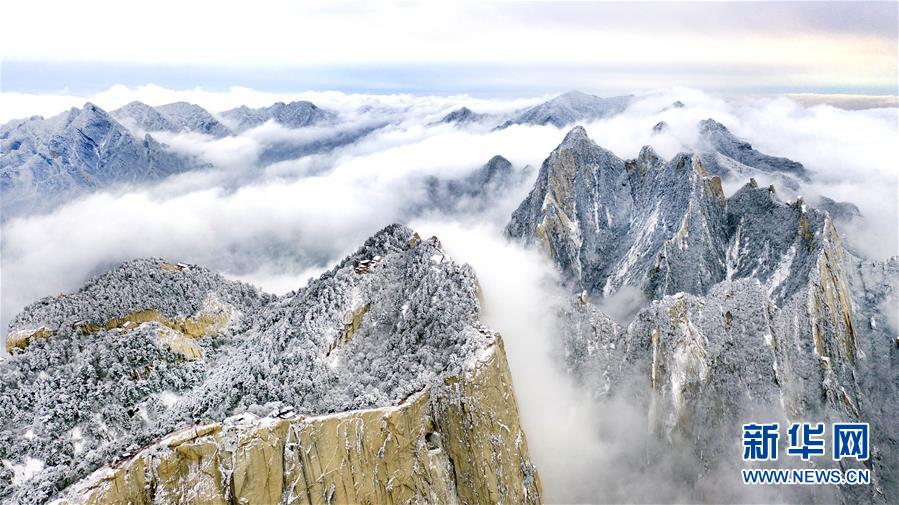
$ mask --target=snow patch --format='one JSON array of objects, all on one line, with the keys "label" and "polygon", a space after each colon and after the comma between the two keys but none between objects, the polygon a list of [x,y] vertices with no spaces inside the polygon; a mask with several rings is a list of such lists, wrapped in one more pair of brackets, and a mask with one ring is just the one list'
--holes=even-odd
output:
[{"label": "snow patch", "polygon": [[8,460],[3,460],[2,463],[14,473],[12,481],[12,485],[20,485],[26,482],[34,476],[42,471],[44,467],[44,462],[34,458],[29,457],[22,463],[18,464],[14,464]]}]

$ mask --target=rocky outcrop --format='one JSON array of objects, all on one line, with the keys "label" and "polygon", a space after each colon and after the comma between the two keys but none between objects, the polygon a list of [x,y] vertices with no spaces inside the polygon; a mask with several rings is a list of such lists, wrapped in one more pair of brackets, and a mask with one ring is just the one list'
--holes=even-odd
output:
[{"label": "rocky outcrop", "polygon": [[[726,272],[723,247],[724,195],[718,179],[707,175],[698,157],[682,153],[666,163],[649,146],[643,149],[638,158],[626,162],[591,141],[582,127],[575,127],[544,162],[532,191],[513,214],[506,233],[527,243],[538,243],[556,263],[565,276],[581,290],[608,296],[626,285],[642,288],[649,297],[681,291],[701,292],[722,278]],[[692,264],[688,273],[679,266],[685,263]]]},{"label": "rocky outcrop", "polygon": [[436,238],[422,241],[409,229],[392,225],[371,238],[361,249],[301,290],[277,298],[195,266],[152,260],[136,260],[91,281],[79,292],[34,303],[11,323],[12,332],[39,324],[56,333],[33,341],[0,365],[0,413],[4,419],[0,457],[11,468],[21,468],[25,461],[40,461],[44,471],[32,475],[0,471],[0,501],[34,504],[57,498],[60,503],[483,503],[537,503],[541,487],[521,427],[501,337],[478,323],[478,287],[470,268],[449,261]]}]

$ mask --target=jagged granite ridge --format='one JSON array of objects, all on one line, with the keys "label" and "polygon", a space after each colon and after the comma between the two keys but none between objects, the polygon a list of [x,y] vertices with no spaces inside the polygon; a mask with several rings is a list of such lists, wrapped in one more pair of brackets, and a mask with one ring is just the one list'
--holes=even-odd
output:
[{"label": "jagged granite ridge", "polygon": [[[708,175],[698,155],[681,153],[667,163],[646,146],[635,160],[623,161],[597,145],[577,126],[544,162],[533,190],[513,215],[506,232],[511,236],[543,248],[581,296],[562,312],[560,334],[566,369],[599,396],[626,395],[646,413],[651,432],[675,447],[671,450],[693,452],[697,468],[693,485],[704,471],[740,460],[727,442],[742,421],[765,418],[782,421],[868,421],[881,428],[874,438],[874,486],[825,492],[801,489],[787,495],[798,500],[882,501],[895,493],[895,437],[886,425],[897,415],[897,374],[892,366],[898,354],[891,338],[858,316],[883,321],[882,306],[895,290],[895,267],[869,265],[845,252],[830,215],[810,207],[801,200],[782,202],[772,187],[762,189],[752,180],[729,198],[725,198],[718,178]],[[638,286],[652,303],[625,329],[587,302],[591,295],[601,299],[626,286]],[[726,498],[695,488],[691,499],[718,501]],[[877,288],[859,289],[860,284]]]}]

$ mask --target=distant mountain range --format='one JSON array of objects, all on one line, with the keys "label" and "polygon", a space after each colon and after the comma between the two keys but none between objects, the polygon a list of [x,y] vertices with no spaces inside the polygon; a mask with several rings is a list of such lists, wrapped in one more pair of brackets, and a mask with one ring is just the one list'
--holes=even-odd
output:
[{"label": "distant mountain range", "polygon": [[501,129],[512,125],[521,124],[544,125],[549,124],[560,128],[578,122],[594,121],[616,115],[624,111],[634,98],[632,95],[603,98],[577,91],[570,91],[541,104],[526,109],[515,114],[497,127]]},{"label": "distant mountain range", "polygon": [[441,119],[440,123],[465,124],[477,122],[496,122],[495,129],[503,129],[513,125],[551,125],[560,128],[579,122],[595,121],[613,116],[623,112],[634,99],[633,95],[604,98],[578,91],[569,91],[540,104],[504,115],[477,113],[466,107],[455,109]]},{"label": "distant mountain range", "polygon": [[204,109],[196,105],[184,102],[178,102],[155,107],[150,106],[138,101],[134,101],[118,109],[112,111],[111,115],[124,124],[150,132],[166,131],[175,133],[186,132],[196,132],[219,138],[233,134],[230,130]]},{"label": "distant mountain range", "polygon": [[[277,104],[257,109],[241,107],[222,113],[223,122],[201,107],[183,101],[154,107],[135,101],[109,113],[91,103],[50,118],[37,116],[22,120],[13,120],[0,127],[0,209],[3,219],[31,212],[48,210],[77,196],[118,184],[150,184],[172,175],[192,170],[210,168],[209,164],[192,156],[177,152],[154,138],[155,133],[198,133],[221,139],[271,121],[290,129],[334,123],[337,115],[304,101]],[[331,149],[354,141],[373,130],[369,127],[346,130],[314,140],[301,142],[276,142],[266,145],[260,156],[260,162],[269,163]]]},{"label": "distant mountain range", "polygon": [[[218,138],[237,135],[270,122],[286,128],[333,127],[302,138],[272,140],[263,144],[257,163],[265,165],[329,151],[353,143],[390,123],[391,119],[367,124],[342,124],[335,112],[323,109],[308,101],[280,102],[261,108],[238,107],[215,115],[199,106],[184,101],[154,107],[135,101],[109,113],[92,104],[46,119],[39,117],[12,121],[0,127],[0,210],[4,219],[24,213],[49,209],[76,196],[118,184],[148,184],[185,171],[211,167],[199,159],[174,151],[154,138],[157,133],[196,133]],[[733,135],[723,124],[708,118],[699,123],[699,144],[695,147],[705,170],[726,180],[745,180],[750,177],[775,181],[779,186],[795,192],[809,179],[808,172],[801,163],[759,152],[749,143]],[[570,91],[540,104],[505,115],[477,113],[466,107],[453,110],[441,119],[440,123],[459,125],[481,124],[499,129],[526,124],[562,127],[580,121],[592,121],[621,114],[635,98],[631,95],[604,98],[576,91]],[[858,209],[850,204],[821,200],[821,205],[836,217],[851,219],[858,217]],[[657,132],[667,128],[663,121],[654,127]],[[684,107],[678,100],[670,108]],[[452,184],[443,189],[452,191]]]},{"label": "distant mountain range", "polygon": [[335,113],[321,109],[311,102],[305,101],[297,101],[288,103],[278,102],[271,106],[253,109],[243,106],[223,112],[222,116],[225,121],[230,124],[235,132],[240,132],[257,127],[269,121],[273,121],[287,128],[300,128],[332,122],[338,117]]},{"label": "distant mountain range", "polygon": [[[5,339],[11,356],[0,363],[0,500],[15,503],[91,503],[227,501],[272,504],[287,496],[311,502],[539,503],[543,493],[520,420],[501,338],[480,322],[481,291],[472,267],[452,262],[435,236],[425,240],[404,226],[391,224],[315,281],[282,296],[270,295],[197,266],[151,258],[130,261],[89,281],[81,290],[36,301],[14,318]],[[534,174],[497,155],[466,177],[422,177],[432,210],[451,212],[470,204],[488,206],[511,186],[533,179],[533,187],[509,218],[504,237],[541,252],[558,271],[565,299],[545,302],[558,312],[558,366],[596,400],[627,405],[628,451],[615,453],[614,465],[641,471],[620,477],[644,485],[665,459],[675,462],[678,489],[673,501],[743,501],[753,489],[721,487],[719,475],[738,476],[740,425],[748,421],[867,422],[871,428],[871,457],[866,461],[819,459],[801,463],[811,469],[869,469],[874,477],[871,486],[783,486],[772,499],[791,502],[895,503],[899,492],[899,438],[894,427],[899,411],[899,345],[888,314],[899,288],[899,257],[877,262],[858,257],[842,245],[837,220],[857,218],[855,206],[821,198],[821,210],[800,198],[783,199],[777,188],[805,184],[814,175],[798,162],[762,153],[712,119],[697,124],[700,143],[668,160],[646,145],[634,159],[622,159],[593,141],[582,126],[572,128]],[[87,191],[110,184],[154,181],[198,166],[144,134],[142,141],[108,113],[90,104],[52,118],[15,121],[0,128],[3,194],[36,198]],[[134,128],[224,136],[274,121],[292,129],[332,124],[336,116],[309,103],[297,102],[258,109],[238,108],[216,117],[188,103],[155,108],[133,103],[115,112]],[[632,98],[566,94],[503,119],[498,128],[519,124],[560,125],[619,114]],[[629,321],[615,321],[600,305],[627,291],[637,292],[636,315]],[[442,119],[449,124],[481,123],[492,129],[495,117],[460,108]],[[623,502],[635,497],[584,484],[585,501]],[[598,421],[577,426],[573,435],[611,436],[613,428]],[[749,179],[731,196],[724,194],[723,179]],[[296,155],[300,148],[286,145],[279,155]],[[759,184],[753,176],[772,178],[775,185]]]},{"label": "distant mountain range", "polygon": [[160,180],[171,175],[206,166],[196,159],[173,152],[150,135],[136,136],[109,114],[93,104],[87,103],[80,109],[75,108],[46,120],[40,116],[10,122],[0,127],[0,190],[4,217],[23,211],[45,210],[66,199],[118,183],[145,183]]}]

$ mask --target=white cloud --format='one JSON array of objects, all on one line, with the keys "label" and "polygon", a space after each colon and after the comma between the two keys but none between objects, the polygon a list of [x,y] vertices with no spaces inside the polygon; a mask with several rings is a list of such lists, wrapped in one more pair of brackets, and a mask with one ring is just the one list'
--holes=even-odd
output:
[{"label": "white cloud", "polygon": [[[190,134],[156,134],[173,147],[199,155],[225,169],[183,174],[152,188],[112,190],[85,197],[48,215],[10,221],[3,225],[3,322],[27,303],[45,295],[75,289],[91,273],[128,258],[155,255],[201,263],[247,280],[256,272],[264,288],[282,291],[285,283],[277,280],[276,269],[282,269],[291,282],[309,269],[322,268],[361,243],[370,234],[389,222],[410,218],[409,212],[425,198],[420,182],[426,176],[457,177],[472,171],[497,153],[507,157],[517,167],[538,166],[566,133],[553,127],[514,127],[492,133],[482,129],[462,130],[446,125],[427,125],[446,110],[465,104],[478,111],[507,111],[532,101],[475,100],[464,97],[424,97],[360,95],[337,93],[274,95],[239,88],[220,93],[169,90],[157,87],[116,88],[106,93],[126,102],[138,98],[153,103],[182,99],[231,108],[240,99],[254,99],[253,105],[271,104],[275,99],[311,98],[343,113],[349,122],[370,121],[387,110],[392,123],[359,141],[329,153],[284,162],[262,169],[255,164],[262,145],[311,133],[297,133],[270,124],[234,138],[216,139]],[[696,141],[696,121],[709,117],[717,119],[764,151],[802,161],[815,175],[816,185],[806,189],[858,204],[869,219],[870,230],[849,238],[864,252],[880,257],[896,253],[896,109],[846,111],[827,106],[802,107],[787,99],[749,99],[741,101],[681,88],[647,93],[624,114],[586,126],[592,139],[623,157],[634,157],[643,145],[652,144],[667,158]],[[482,214],[468,215],[466,221],[484,220],[501,226],[528,189],[524,186]],[[667,133],[652,135],[651,126],[662,119],[671,125]],[[313,138],[322,138],[335,130],[311,129]],[[688,104],[683,108],[669,107],[676,98]],[[65,97],[51,97],[47,103],[54,104]]]}]

